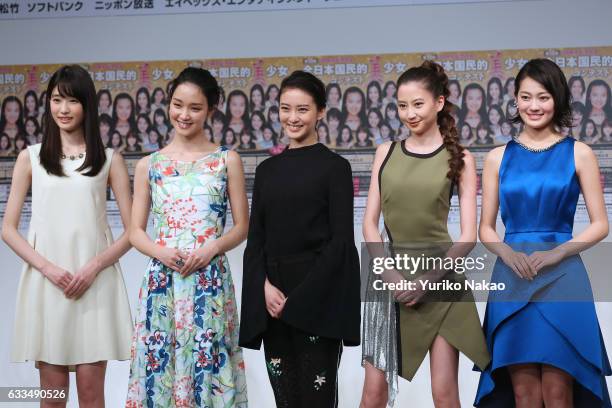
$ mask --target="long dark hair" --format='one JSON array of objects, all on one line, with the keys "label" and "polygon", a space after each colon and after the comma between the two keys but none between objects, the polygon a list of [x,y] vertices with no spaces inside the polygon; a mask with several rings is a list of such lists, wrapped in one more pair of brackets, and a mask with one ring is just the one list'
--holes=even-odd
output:
[{"label": "long dark hair", "polygon": [[437,121],[445,148],[450,153],[448,178],[454,181],[458,181],[462,170],[464,166],[464,148],[460,145],[454,118],[450,113],[454,105],[447,99],[450,94],[448,87],[449,80],[442,66],[432,61],[426,60],[418,67],[411,68],[404,72],[399,78],[397,82],[397,88],[404,84],[415,81],[422,83],[427,90],[433,94],[434,98],[444,96],[444,104],[443,108],[437,115]]},{"label": "long dark hair", "polygon": [[607,82],[601,79],[594,79],[589,85],[586,92],[586,109],[587,115],[590,115],[592,108],[592,104],[590,100],[593,87],[597,86],[601,86],[606,90],[607,98],[605,106],[603,108],[606,118],[612,118],[612,95],[610,87]]},{"label": "long dark hair", "polygon": [[[136,115],[144,113],[149,113],[151,109],[151,102],[149,92],[147,87],[142,87],[137,90],[135,102]],[[147,102],[146,111],[141,110],[138,100],[140,94],[144,94],[146,97]]]},{"label": "long dark hair", "polygon": [[123,99],[127,100],[130,104],[131,111],[129,116],[127,120],[131,131],[135,128],[135,105],[134,100],[129,94],[124,92],[119,94],[115,96],[112,107],[112,111],[113,127],[117,127],[118,120],[117,109],[118,102]]},{"label": "long dark hair", "polygon": [[49,81],[43,123],[43,139],[40,151],[40,163],[50,175],[65,176],[61,163],[62,147],[59,128],[52,116],[50,106],[53,91],[57,88],[57,92],[63,97],[71,97],[77,99],[83,108],[83,120],[82,125],[86,147],[86,156],[84,161],[77,171],[88,169],[83,175],[92,177],[98,175],[106,161],[106,156],[99,132],[97,102],[97,98],[94,84],[88,72],[78,65],[68,65],[60,68],[53,74]]},{"label": "long dark hair", "polygon": [[3,100],[2,105],[0,109],[0,132],[4,132],[7,122],[5,112],[6,106],[8,103],[13,102],[17,104],[19,108],[19,115],[16,124],[18,130],[17,133],[20,134],[25,133],[24,124],[23,117],[24,119],[24,109],[22,103],[20,99],[13,95],[9,95]]},{"label": "long dark hair", "polygon": [[482,86],[476,83],[469,83],[464,89],[462,95],[462,102],[458,117],[460,121],[464,122],[467,116],[468,110],[466,101],[469,91],[473,90],[477,90],[481,94],[482,98],[482,102],[478,112],[481,121],[486,121],[487,115],[487,96],[485,91]]},{"label": "long dark hair", "polygon": [[351,86],[344,92],[344,96],[342,100],[342,121],[345,125],[348,115],[347,106],[348,95],[352,93],[358,94],[360,96],[362,103],[358,116],[360,120],[360,125],[367,125],[366,104],[366,99],[364,94],[362,90],[355,86]]},{"label": "long dark hair", "polygon": [[[34,117],[38,116],[39,107],[39,103],[37,95],[35,91],[32,90],[28,90],[24,96],[24,118],[29,117]],[[30,97],[34,98],[35,104],[36,105],[34,111],[32,115],[30,115],[30,112],[27,112],[27,99]]]}]

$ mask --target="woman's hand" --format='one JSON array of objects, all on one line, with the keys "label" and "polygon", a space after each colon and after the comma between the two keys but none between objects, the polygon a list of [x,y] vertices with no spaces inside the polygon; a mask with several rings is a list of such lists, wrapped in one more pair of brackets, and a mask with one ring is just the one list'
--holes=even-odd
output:
[{"label": "woman's hand", "polygon": [[91,285],[100,271],[99,264],[95,260],[91,260],[77,271],[74,275],[69,285],[64,290],[65,297],[76,299],[80,298]]},{"label": "woman's hand", "polygon": [[183,277],[187,277],[192,273],[197,270],[207,266],[211,261],[213,257],[217,255],[218,251],[218,247],[214,240],[210,240],[201,247],[192,252],[187,258],[184,264],[179,271]]},{"label": "woman's hand", "polygon": [[51,263],[49,263],[43,267],[40,272],[55,285],[62,290],[65,290],[71,282],[73,278],[73,275],[67,271]]},{"label": "woman's hand", "polygon": [[189,255],[175,248],[171,248],[167,247],[159,246],[155,258],[159,260],[163,264],[169,268],[175,271],[180,273],[182,267],[184,267],[186,261]]},{"label": "woman's hand", "polygon": [[529,257],[529,262],[536,275],[542,268],[549,266],[555,265],[565,258],[565,254],[561,249],[555,248],[555,249],[544,251],[537,251],[532,253]]},{"label": "woman's hand", "polygon": [[413,285],[413,289],[409,289],[404,291],[397,291],[395,296],[397,301],[404,304],[405,306],[410,307],[415,306],[420,301],[427,291],[423,289],[423,279],[417,279],[409,282]]},{"label": "woman's hand", "polygon": [[264,291],[266,304],[266,308],[268,312],[271,316],[275,318],[279,318],[284,306],[287,299],[283,293],[266,279],[264,286]]},{"label": "woman's hand", "polygon": [[515,251],[508,247],[508,248],[500,251],[499,255],[504,263],[514,271],[520,278],[530,280],[530,281],[534,279],[537,273],[532,266],[529,259],[529,256],[524,253]]}]

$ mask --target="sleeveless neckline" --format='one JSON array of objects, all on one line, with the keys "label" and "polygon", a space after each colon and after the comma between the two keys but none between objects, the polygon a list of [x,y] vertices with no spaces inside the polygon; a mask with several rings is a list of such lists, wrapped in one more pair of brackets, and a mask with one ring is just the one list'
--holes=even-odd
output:
[{"label": "sleeveless neckline", "polygon": [[408,150],[405,145],[405,141],[401,141],[400,143],[403,153],[407,155],[412,157],[423,158],[427,158],[432,157],[436,155],[444,149],[444,144],[442,144],[436,148],[436,149],[431,152],[427,153],[419,153],[413,152]]},{"label": "sleeveless neckline", "polygon": [[223,148],[220,146],[214,150],[208,153],[207,153],[201,157],[194,160],[182,160],[174,159],[168,156],[160,151],[155,152],[157,155],[162,157],[163,158],[173,162],[184,163],[195,163],[203,160],[211,156]]},{"label": "sleeveless neckline", "polygon": [[566,136],[558,140],[548,146],[541,148],[534,148],[526,145],[519,141],[518,137],[514,138],[513,139],[514,142],[521,147],[526,150],[533,153],[538,153],[550,150],[556,146],[557,145],[563,142],[569,138]]}]

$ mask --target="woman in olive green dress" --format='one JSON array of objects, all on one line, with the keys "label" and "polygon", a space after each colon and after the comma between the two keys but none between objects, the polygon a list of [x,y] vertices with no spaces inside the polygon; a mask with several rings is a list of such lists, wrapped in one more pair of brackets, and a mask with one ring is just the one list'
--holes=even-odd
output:
[{"label": "woman in olive green dress", "polygon": [[[413,136],[402,142],[388,142],[377,148],[363,225],[364,240],[369,243],[383,242],[377,226],[382,211],[386,233],[395,250],[409,253],[455,258],[467,255],[476,240],[476,173],[474,160],[471,154],[460,146],[454,120],[450,114],[453,105],[448,100],[448,79],[441,66],[426,60],[421,66],[409,69],[397,79],[399,117],[410,130]],[[431,383],[433,400],[436,407],[444,406],[459,407],[458,376],[458,352],[462,352],[479,367],[486,367],[489,358],[477,311],[470,292],[460,294],[456,301],[424,301],[423,296],[431,296],[420,290],[408,290],[389,293],[388,298],[396,301],[385,304],[383,295],[375,292],[376,299],[366,299],[363,326],[363,362],[366,372],[360,408],[385,407],[387,403],[393,404],[397,390],[398,375],[408,380],[413,378],[426,355],[430,353]],[[458,242],[453,244],[446,228],[452,190],[456,185],[459,195],[461,233]],[[443,271],[430,270],[415,280],[441,280]],[[404,278],[399,272],[392,270],[383,275],[384,280],[396,282]],[[464,277],[451,271],[443,279],[462,282]]]}]

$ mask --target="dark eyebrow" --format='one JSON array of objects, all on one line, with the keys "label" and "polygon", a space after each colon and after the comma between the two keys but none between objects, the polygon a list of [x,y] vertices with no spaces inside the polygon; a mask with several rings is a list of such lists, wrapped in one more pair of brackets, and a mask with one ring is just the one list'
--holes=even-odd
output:
[{"label": "dark eyebrow", "polygon": [[[172,99],[178,102],[183,103],[184,103],[181,99],[177,97],[173,97]],[[195,106],[202,106],[205,104],[199,103],[193,103],[190,105]]]}]

